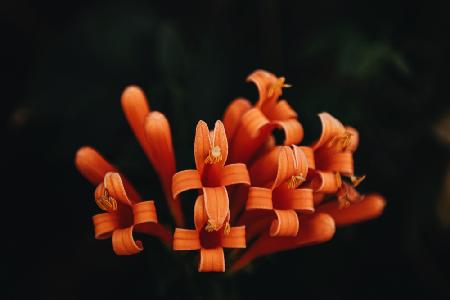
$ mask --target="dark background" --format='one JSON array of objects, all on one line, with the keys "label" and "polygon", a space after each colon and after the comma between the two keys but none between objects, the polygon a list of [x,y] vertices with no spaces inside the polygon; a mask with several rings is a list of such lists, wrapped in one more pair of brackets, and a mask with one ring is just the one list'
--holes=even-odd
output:
[{"label": "dark background", "polygon": [[[2,92],[2,171],[5,178],[2,185],[2,248],[7,250],[1,272],[3,277],[2,299],[252,299],[271,295],[296,299],[344,299],[431,298],[450,299],[450,122],[448,70],[448,10],[442,3],[401,1],[168,1],[162,2],[140,1],[1,1],[1,67],[6,79]],[[322,245],[282,253],[259,259],[246,270],[232,277],[218,274],[196,274],[196,254],[172,254],[153,238],[143,237],[145,252],[135,257],[117,257],[112,253],[110,241],[94,241],[90,217],[99,211],[93,200],[93,189],[75,170],[72,159],[78,147],[88,144],[97,148],[128,175],[144,195],[157,201],[161,221],[169,222],[158,181],[127,125],[120,108],[120,93],[130,83],[143,86],[153,109],[165,113],[171,121],[179,169],[193,166],[193,132],[198,118],[210,122],[220,118],[227,104],[236,96],[245,96],[256,101],[256,88],[244,82],[246,75],[257,68],[264,68],[286,77],[294,87],[284,92],[306,129],[306,141],[312,141],[317,113],[325,110],[359,129],[362,142],[356,157],[358,173],[369,175],[361,188],[364,192],[377,191],[386,196],[388,203],[384,215],[377,220],[340,229],[332,241]],[[193,208],[187,199],[186,212]]]}]

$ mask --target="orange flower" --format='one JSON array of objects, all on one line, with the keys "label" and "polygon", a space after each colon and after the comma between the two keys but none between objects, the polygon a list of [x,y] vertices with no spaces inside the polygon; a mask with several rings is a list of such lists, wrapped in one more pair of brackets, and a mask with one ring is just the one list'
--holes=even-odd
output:
[{"label": "orange flower", "polygon": [[299,144],[303,137],[303,129],[301,125],[298,121],[296,112],[291,108],[285,100],[277,100],[282,94],[282,88],[291,86],[284,83],[285,77],[278,78],[273,74],[263,70],[257,70],[248,76],[246,80],[256,84],[259,94],[259,100],[253,108],[249,101],[241,98],[237,99],[230,104],[224,115],[224,123],[230,144],[230,162],[248,162],[251,158],[265,143],[275,128],[279,128],[283,130],[285,134],[284,145]]},{"label": "orange flower", "polygon": [[178,198],[172,197],[171,188],[171,180],[176,171],[175,158],[170,127],[169,123],[164,115],[156,111],[151,112],[144,94],[142,90],[135,86],[128,86],[123,93],[121,100],[124,113],[135,135],[148,158],[154,167],[161,181],[168,205],[177,225],[182,226],[184,223],[181,207]]},{"label": "orange flower", "polygon": [[134,241],[133,234],[134,229],[138,232],[155,236],[161,239],[164,243],[169,244],[171,240],[170,232],[157,222],[157,216],[155,207],[153,201],[142,201],[139,195],[130,183],[122,176],[117,173],[117,169],[108,162],[96,151],[89,147],[83,147],[77,152],[75,163],[81,174],[93,184],[97,186],[95,193],[95,201],[100,208],[106,212],[93,216],[93,220],[96,239],[106,239],[112,236],[113,249],[116,254],[121,255],[129,255],[138,253],[143,249],[141,241]]},{"label": "orange flower", "polygon": [[173,245],[173,250],[200,250],[200,258],[198,272],[225,272],[225,261],[223,248],[246,248],[245,230],[245,226],[234,227],[230,227],[227,232],[223,231],[208,231],[204,225],[208,220],[209,217],[206,210],[204,196],[200,195],[197,199],[194,208],[194,214],[195,230],[176,228],[174,236]]},{"label": "orange flower", "polygon": [[[384,198],[377,194],[373,194],[365,196],[358,193],[354,188],[361,183],[365,176],[358,177],[354,175],[353,154],[356,150],[359,142],[359,136],[357,130],[351,127],[346,127],[339,121],[328,113],[319,114],[322,125],[322,132],[320,138],[310,147],[303,147],[308,158],[308,163],[311,169],[311,173],[310,187],[315,191],[315,205],[318,212],[325,212],[330,215],[335,219],[336,225],[346,225],[378,217],[383,211],[385,204]],[[333,196],[338,201],[332,201],[322,204],[326,196]],[[348,179],[352,184],[346,182],[343,177]]]},{"label": "orange flower", "polygon": [[194,153],[196,169],[180,171],[173,176],[172,184],[173,196],[175,199],[182,192],[193,189],[200,189],[203,196],[207,218],[205,221],[207,231],[217,231],[225,225],[224,230],[228,232],[230,215],[229,206],[229,200],[226,186],[237,184],[243,184],[250,185],[250,181],[246,165],[241,163],[225,165],[228,154],[228,144],[224,128],[222,122],[217,121],[215,125],[214,131],[210,133],[207,124],[200,120],[197,125],[194,144]]},{"label": "orange flower", "polygon": [[295,146],[291,148],[286,146],[278,146],[259,158],[250,168],[250,175],[253,185],[249,190],[248,199],[246,205],[246,212],[242,221],[249,227],[258,226],[258,220],[272,220],[269,232],[269,236],[296,236],[299,229],[299,218],[298,213],[303,214],[310,214],[314,212],[313,199],[313,193],[311,189],[305,188],[296,188],[305,181],[308,170],[306,156],[300,148]]}]

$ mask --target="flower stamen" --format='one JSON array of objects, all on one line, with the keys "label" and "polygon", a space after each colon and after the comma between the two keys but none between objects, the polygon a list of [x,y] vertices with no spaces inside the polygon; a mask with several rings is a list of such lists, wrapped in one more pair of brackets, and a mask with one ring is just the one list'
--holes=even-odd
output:
[{"label": "flower stamen", "polygon": [[117,202],[113,197],[109,195],[109,192],[105,188],[103,195],[100,197],[95,199],[96,204],[100,207],[99,208],[105,211],[109,212],[113,212],[117,210]]},{"label": "flower stamen", "polygon": [[275,83],[269,88],[267,96],[270,97],[274,96],[276,94],[282,95],[282,88],[288,88],[293,86],[285,83],[285,77],[279,77]]},{"label": "flower stamen", "polygon": [[210,232],[217,231],[217,227],[214,221],[210,219],[209,219],[206,226],[205,227],[205,231]]},{"label": "flower stamen", "polygon": [[223,159],[221,152],[221,150],[219,146],[214,146],[210,151],[204,162],[206,163],[204,164],[213,164],[219,162]]},{"label": "flower stamen", "polygon": [[224,234],[227,235],[230,233],[231,229],[230,223],[228,222],[226,222],[224,226]]},{"label": "flower stamen", "polygon": [[350,178],[351,181],[354,187],[357,187],[366,177],[366,175],[358,176],[352,175]]},{"label": "flower stamen", "polygon": [[291,177],[288,183],[288,188],[291,189],[295,189],[300,183],[305,181],[305,178],[304,178],[302,173],[298,174],[300,175],[295,175]]}]

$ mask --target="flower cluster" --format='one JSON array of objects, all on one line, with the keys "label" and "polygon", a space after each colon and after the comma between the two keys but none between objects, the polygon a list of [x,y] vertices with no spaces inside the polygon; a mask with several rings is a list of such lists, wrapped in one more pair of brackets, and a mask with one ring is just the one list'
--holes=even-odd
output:
[{"label": "flower cluster", "polygon": [[[176,172],[176,164],[169,122],[162,113],[150,110],[146,97],[140,88],[131,85],[123,92],[121,101],[124,113],[135,135],[158,175],[170,210],[176,226],[174,231],[158,222],[155,201],[143,201],[140,195],[126,177],[93,148],[84,146],[76,153],[75,164],[82,175],[95,186],[94,199],[99,208],[105,212],[92,216],[96,239],[112,238],[112,248],[117,255],[133,255],[143,250],[142,242],[134,239],[134,232],[155,236],[175,250],[199,250],[200,255],[198,271],[203,272],[225,272],[225,261],[224,248],[239,248],[232,252],[231,270],[236,271],[258,257],[281,251],[329,241],[334,235],[336,226],[347,225],[377,217],[382,213],[385,203],[384,198],[377,194],[362,195],[354,188],[366,177],[354,175],[353,154],[360,142],[357,130],[345,125],[328,113],[318,114],[323,128],[320,137],[311,145],[301,145],[304,133],[296,112],[289,105],[286,100],[279,99],[286,87],[285,79],[263,70],[257,70],[248,76],[247,81],[255,83],[260,97],[254,105],[246,99],[239,98],[233,101],[225,111],[222,121],[218,120],[212,131],[204,121],[199,121],[196,128],[194,142],[195,169]],[[182,193],[189,190],[197,190],[198,194],[193,208],[194,224],[186,225],[180,203]],[[284,141],[278,146],[273,135],[275,128],[284,131]]]}]

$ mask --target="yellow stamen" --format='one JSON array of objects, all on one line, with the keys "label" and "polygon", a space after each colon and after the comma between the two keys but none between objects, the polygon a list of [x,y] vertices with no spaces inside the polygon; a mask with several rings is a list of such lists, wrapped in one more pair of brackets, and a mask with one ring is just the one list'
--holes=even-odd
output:
[{"label": "yellow stamen", "polygon": [[205,225],[205,230],[208,232],[217,231],[216,225],[214,221],[210,219],[211,220],[208,220],[206,227]]},{"label": "yellow stamen", "polygon": [[339,209],[341,209],[348,208],[351,204],[351,203],[348,198],[348,194],[347,193],[343,196],[342,196],[337,199],[338,201],[338,205]]},{"label": "yellow stamen", "polygon": [[117,202],[114,198],[110,196],[107,190],[105,188],[103,195],[100,197],[95,199],[96,204],[100,207],[99,208],[103,210],[108,212],[112,212],[117,210]]},{"label": "yellow stamen", "polygon": [[335,178],[337,186],[339,189],[342,185],[342,179],[340,173],[336,172],[338,173],[335,173]]},{"label": "yellow stamen", "polygon": [[204,162],[206,164],[213,164],[221,161],[222,160],[222,156],[220,147],[218,146],[214,146],[210,151]]},{"label": "yellow stamen", "polygon": [[288,188],[293,189],[295,189],[301,182],[305,181],[305,178],[304,178],[302,173],[298,174],[300,175],[295,175],[291,177],[288,183]]},{"label": "yellow stamen", "polygon": [[275,95],[275,93],[279,94],[281,97],[282,93],[282,88],[288,88],[293,86],[285,83],[285,77],[279,77],[275,83],[270,87],[267,96],[270,97],[271,97]]},{"label": "yellow stamen", "polygon": [[351,141],[352,133],[351,133],[347,131],[344,134],[336,136],[333,137],[328,144],[328,147],[331,147],[335,145],[339,145],[341,149],[340,148],[341,151],[346,149],[349,145]]},{"label": "yellow stamen", "polygon": [[230,226],[229,222],[226,222],[224,226],[224,234],[227,235],[229,234],[231,230],[231,226]]},{"label": "yellow stamen", "polygon": [[366,175],[361,176],[357,176],[353,175],[350,178],[350,179],[354,187],[357,187],[366,177]]}]

